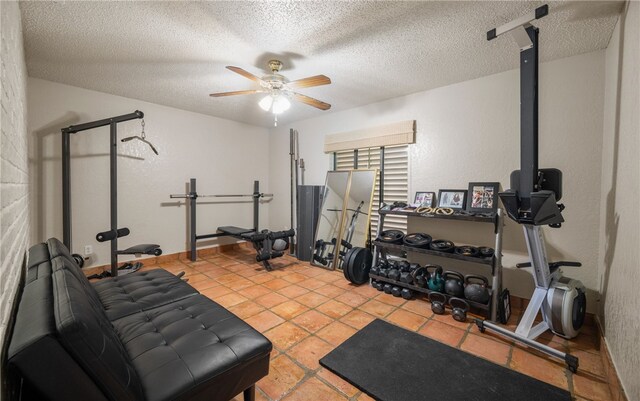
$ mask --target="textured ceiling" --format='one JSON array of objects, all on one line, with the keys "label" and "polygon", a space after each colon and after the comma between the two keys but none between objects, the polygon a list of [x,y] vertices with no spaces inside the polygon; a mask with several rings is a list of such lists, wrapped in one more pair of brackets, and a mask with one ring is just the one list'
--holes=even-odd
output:
[{"label": "textured ceiling", "polygon": [[[331,111],[321,111],[303,104],[296,104],[279,118],[284,123],[354,107],[516,68],[519,60],[515,43],[509,37],[487,42],[484,35],[488,30],[520,16],[545,2],[355,2],[68,2],[21,2],[28,72],[30,76],[267,127],[273,124],[272,116],[257,107],[259,94],[211,99],[208,93],[255,88],[257,84],[223,68],[227,65],[239,66],[257,75],[263,75],[269,58],[278,58],[285,64],[282,73],[291,80],[321,74],[331,77],[332,85],[305,89],[300,92],[332,104]],[[605,48],[613,32],[621,2],[548,2],[551,14],[535,23],[541,28],[541,60],[546,61]]]}]

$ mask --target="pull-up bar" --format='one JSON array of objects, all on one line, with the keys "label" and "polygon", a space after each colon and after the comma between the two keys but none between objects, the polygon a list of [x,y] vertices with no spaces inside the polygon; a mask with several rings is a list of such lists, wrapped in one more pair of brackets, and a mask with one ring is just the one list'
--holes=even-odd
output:
[{"label": "pull-up bar", "polygon": [[225,194],[217,195],[201,195],[194,192],[191,192],[187,194],[171,194],[169,198],[196,198],[211,197],[228,198],[249,197],[254,198],[269,197],[273,197],[273,194],[260,193],[248,194],[239,194],[223,195]]}]

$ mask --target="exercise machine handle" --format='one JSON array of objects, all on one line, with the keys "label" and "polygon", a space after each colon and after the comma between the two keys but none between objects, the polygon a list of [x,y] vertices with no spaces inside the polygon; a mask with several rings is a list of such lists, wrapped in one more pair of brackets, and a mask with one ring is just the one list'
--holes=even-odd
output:
[{"label": "exercise machine handle", "polygon": [[96,236],[96,240],[99,242],[103,242],[122,237],[127,236],[130,234],[130,230],[128,228],[124,227],[117,230],[110,230],[103,232],[98,233]]}]

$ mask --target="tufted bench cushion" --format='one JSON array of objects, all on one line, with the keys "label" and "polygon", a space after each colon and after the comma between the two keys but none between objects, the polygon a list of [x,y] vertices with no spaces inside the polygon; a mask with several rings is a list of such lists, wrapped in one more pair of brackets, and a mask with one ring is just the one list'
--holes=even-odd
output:
[{"label": "tufted bench cushion", "polygon": [[252,364],[270,353],[272,346],[266,338],[220,305],[201,295],[196,295],[156,308],[122,318],[112,322],[141,380],[147,399],[152,401],[168,399],[167,394],[175,395],[170,399],[185,397],[196,385],[203,394],[214,393],[223,387],[225,378],[223,374],[243,366],[243,375],[247,376],[248,382],[229,394],[229,398],[261,378],[264,362],[258,364],[255,369],[251,369]]},{"label": "tufted bench cushion", "polygon": [[160,306],[198,294],[196,290],[184,281],[178,278],[173,274],[165,270],[157,269],[129,274],[95,282],[93,286],[101,301],[109,320],[115,320],[131,314],[143,311]]}]

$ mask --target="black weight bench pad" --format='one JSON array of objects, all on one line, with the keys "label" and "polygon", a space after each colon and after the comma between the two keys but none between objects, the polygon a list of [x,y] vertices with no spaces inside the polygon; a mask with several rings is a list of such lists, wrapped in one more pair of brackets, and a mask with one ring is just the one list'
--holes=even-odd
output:
[{"label": "black weight bench pad", "polygon": [[224,226],[216,228],[218,231],[227,235],[239,237],[245,234],[250,234],[254,233],[254,229],[248,229],[232,226]]},{"label": "black weight bench pad", "polygon": [[[34,246],[29,251],[27,276],[36,277],[24,286],[7,355],[9,376],[23,379],[24,399],[83,400],[228,400],[249,387],[268,373],[271,344],[266,338],[224,308],[193,290],[188,291],[180,286],[190,286],[164,270],[146,272],[140,281],[132,278],[143,273],[133,273],[122,278],[105,280],[114,282],[97,292],[60,242],[52,238],[47,243]],[[142,283],[156,283],[155,290],[166,284],[169,302],[142,289]],[[51,272],[44,275],[46,261],[42,256],[49,252]],[[122,309],[116,302],[124,293],[129,297]],[[130,313],[111,322],[107,314],[115,315]],[[109,311],[105,311],[104,298],[113,304]]]},{"label": "black weight bench pad", "polygon": [[122,255],[131,254],[151,254],[155,251],[154,250],[160,247],[158,244],[140,244],[128,248],[124,250],[118,251],[118,254],[124,254]]},{"label": "black weight bench pad", "polygon": [[101,280],[92,284],[104,308],[108,319],[112,321],[131,314],[151,309],[198,294],[194,288],[168,271],[160,269],[144,271]]}]

